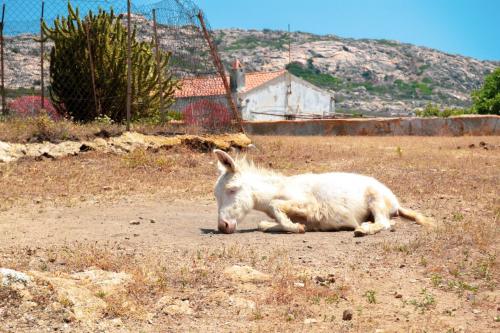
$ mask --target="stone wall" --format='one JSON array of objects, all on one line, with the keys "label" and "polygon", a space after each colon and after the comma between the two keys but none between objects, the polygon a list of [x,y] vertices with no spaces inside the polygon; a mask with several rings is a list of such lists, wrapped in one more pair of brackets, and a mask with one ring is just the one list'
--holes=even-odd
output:
[{"label": "stone wall", "polygon": [[360,119],[339,119],[317,120],[275,121],[244,122],[244,126],[248,135],[280,135],[303,136],[381,136],[458,136],[469,135],[473,136],[488,135],[500,135],[500,116],[491,115],[489,116],[464,116],[445,118],[382,118]]}]

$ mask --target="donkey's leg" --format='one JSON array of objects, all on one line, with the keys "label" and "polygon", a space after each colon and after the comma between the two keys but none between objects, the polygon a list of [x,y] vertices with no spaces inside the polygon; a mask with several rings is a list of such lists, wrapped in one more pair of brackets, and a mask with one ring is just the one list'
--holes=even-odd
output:
[{"label": "donkey's leg", "polygon": [[303,224],[295,223],[287,216],[287,211],[292,210],[294,206],[301,205],[297,202],[292,200],[273,200],[270,204],[271,210],[273,216],[281,227],[283,231],[294,233],[305,233],[305,227]]},{"label": "donkey's leg", "polygon": [[265,221],[261,221],[258,225],[258,229],[263,232],[277,232],[284,231],[281,224],[277,223],[278,222],[267,221],[263,220]]},{"label": "donkey's leg", "polygon": [[366,195],[367,205],[374,218],[374,223],[366,222],[362,223],[359,227],[355,229],[354,234],[358,237],[368,235],[372,235],[377,233],[383,230],[387,230],[391,229],[390,214],[390,210],[389,201],[384,198],[383,194],[379,193],[372,189],[368,189]]}]

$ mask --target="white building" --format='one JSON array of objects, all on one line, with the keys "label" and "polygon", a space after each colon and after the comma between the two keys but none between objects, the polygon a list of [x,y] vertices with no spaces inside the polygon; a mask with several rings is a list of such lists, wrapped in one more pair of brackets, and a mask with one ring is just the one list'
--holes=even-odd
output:
[{"label": "white building", "polygon": [[[229,79],[233,98],[243,119],[247,121],[317,118],[325,118],[332,117],[335,112],[334,94],[317,87],[285,71],[245,73],[244,69],[238,60],[233,65]],[[227,101],[224,86],[221,78],[217,76],[184,79],[182,83],[182,88],[176,92],[176,102],[172,108],[181,111],[195,104],[199,105],[201,100],[207,99],[212,103],[218,103],[227,107]]]}]

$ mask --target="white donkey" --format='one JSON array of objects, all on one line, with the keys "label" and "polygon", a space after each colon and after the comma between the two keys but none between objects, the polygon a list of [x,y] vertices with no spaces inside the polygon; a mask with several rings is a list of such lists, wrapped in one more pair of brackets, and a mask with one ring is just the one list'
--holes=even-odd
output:
[{"label": "white donkey", "polygon": [[244,158],[234,159],[222,150],[214,150],[221,173],[214,188],[218,206],[218,230],[229,234],[235,232],[238,223],[253,209],[264,212],[276,222],[263,221],[258,224],[261,231],[300,233],[307,231],[327,231],[345,229],[354,230],[354,236],[368,235],[392,228],[390,218],[400,215],[425,226],[432,226],[433,222],[415,211],[401,207],[395,195],[383,184],[371,177],[349,173],[302,174],[288,177],[272,171],[259,168]]}]

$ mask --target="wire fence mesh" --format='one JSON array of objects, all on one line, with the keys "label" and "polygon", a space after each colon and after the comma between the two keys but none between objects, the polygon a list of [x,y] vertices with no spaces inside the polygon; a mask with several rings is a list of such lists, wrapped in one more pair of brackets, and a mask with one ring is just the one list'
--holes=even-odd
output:
[{"label": "wire fence mesh", "polygon": [[218,55],[211,41],[212,31],[196,5],[188,0],[165,0],[150,4],[131,3],[128,11],[128,0],[30,0],[24,1],[2,0],[1,49],[2,113],[17,116],[29,116],[39,113],[41,109],[55,119],[66,118],[83,122],[106,118],[118,122],[127,122],[127,101],[130,101],[130,120],[135,121],[161,122],[176,121],[201,131],[239,131],[241,127],[238,114],[234,107]]}]

